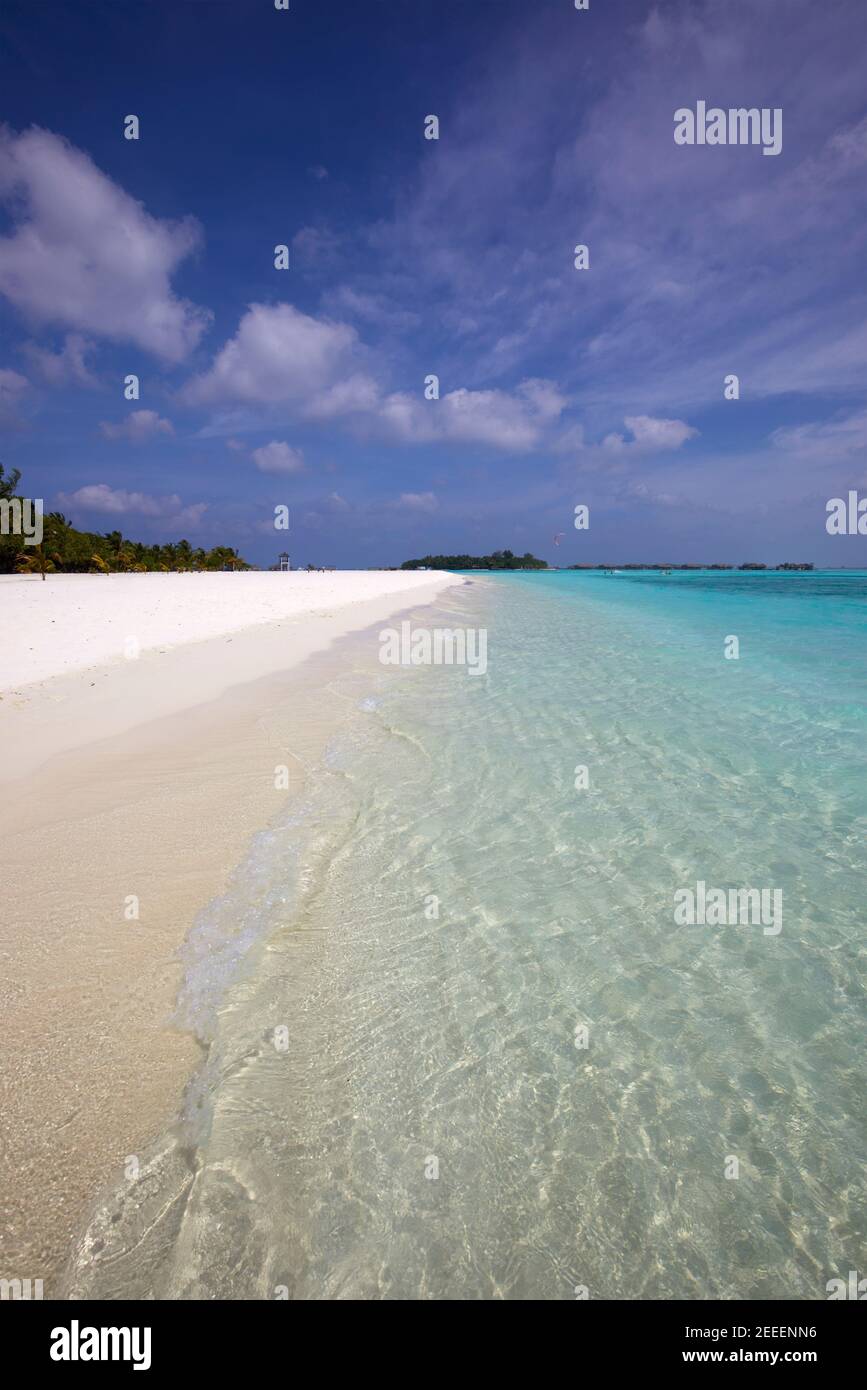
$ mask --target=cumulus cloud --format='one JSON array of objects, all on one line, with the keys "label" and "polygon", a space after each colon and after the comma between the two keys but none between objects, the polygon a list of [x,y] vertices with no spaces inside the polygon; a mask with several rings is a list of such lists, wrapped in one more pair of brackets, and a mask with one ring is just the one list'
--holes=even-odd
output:
[{"label": "cumulus cloud", "polygon": [[170,420],[159,416],[157,412],[143,409],[131,412],[121,423],[101,422],[99,428],[105,438],[113,440],[124,438],[135,444],[141,443],[158,435],[163,434],[171,436],[175,433]]},{"label": "cumulus cloud", "polygon": [[288,474],[297,473],[303,470],[304,464],[302,451],[294,449],[284,442],[273,441],[268,444],[254,450],[252,454],[253,462],[260,471],[266,473]]},{"label": "cumulus cloud", "polygon": [[540,420],[557,420],[568,404],[567,398],[563,396],[554,383],[545,379],[532,378],[522,382],[518,390]]},{"label": "cumulus cloud", "polygon": [[69,509],[77,508],[83,511],[115,516],[135,515],[168,521],[177,525],[196,526],[207,508],[208,503],[196,503],[184,507],[178,494],[158,496],[112,488],[107,483],[85,485],[70,494],[62,492],[57,495],[61,505]]},{"label": "cumulus cloud", "polygon": [[522,382],[513,394],[498,389],[476,391],[460,388],[447,393],[438,401],[428,402],[404,393],[394,393],[384,400],[378,415],[389,432],[400,441],[419,443],[442,441],[485,444],[508,450],[530,450],[540,442],[545,427],[556,420],[566,404],[553,383],[537,379]]},{"label": "cumulus cloud", "polygon": [[538,424],[532,413],[519,401],[498,390],[472,391],[461,388],[447,394],[441,401],[442,433],[448,438],[461,441],[495,444],[501,447],[519,449],[532,447],[538,436]]},{"label": "cumulus cloud", "polygon": [[400,442],[423,443],[440,441],[484,444],[508,450],[533,449],[568,404],[553,382],[535,377],[522,382],[514,392],[457,388],[433,402],[402,391],[386,395],[367,367],[368,355],[355,329],[346,323],[312,317],[285,303],[271,306],[252,304],[241,320],[237,332],[218,353],[210,369],[189,382],[181,395],[190,404],[288,405],[301,418],[320,421],[354,416],[358,424]]},{"label": "cumulus cloud", "polygon": [[182,360],[198,342],[210,315],[172,293],[170,276],[200,242],[199,225],[190,217],[179,222],[158,219],[97,168],[87,155],[51,132],[34,128],[18,135],[7,129],[0,131],[0,198],[8,204],[15,230],[0,239],[0,291],[22,312],[35,320],[60,323],[114,340],[130,342],[172,363]]},{"label": "cumulus cloud", "polygon": [[189,382],[182,394],[192,404],[232,401],[250,404],[290,403],[300,406],[334,385],[341,374],[347,375],[347,367],[357,343],[356,331],[348,325],[313,318],[285,303],[271,306],[252,304],[243,316],[236,333],[218,353],[210,369]]},{"label": "cumulus cloud", "polygon": [[327,420],[342,416],[371,414],[377,410],[380,399],[379,387],[373,378],[363,372],[356,372],[319,392],[310,400],[304,411],[305,415],[314,420]]},{"label": "cumulus cloud", "polygon": [[640,451],[645,452],[678,449],[689,439],[697,435],[698,431],[681,420],[659,419],[643,415],[624,417],[624,424],[633,436],[631,440],[626,440],[623,435],[615,433],[606,436],[602,444],[605,449],[615,453]]},{"label": "cumulus cloud", "polygon": [[31,343],[25,346],[24,352],[45,380],[55,386],[70,384],[92,387],[98,383],[85,362],[87,355],[93,351],[93,343],[80,334],[67,334],[61,351],[53,352]]}]

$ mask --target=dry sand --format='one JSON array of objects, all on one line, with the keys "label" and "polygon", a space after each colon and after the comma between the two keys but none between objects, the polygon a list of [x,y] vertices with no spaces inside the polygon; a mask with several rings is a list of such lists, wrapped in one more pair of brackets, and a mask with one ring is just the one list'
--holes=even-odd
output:
[{"label": "dry sand", "polygon": [[415,571],[297,572],[282,574],[252,572],[167,574],[59,575],[44,581],[35,576],[0,575],[0,691],[84,668],[130,660],[130,642],[146,653],[280,621],[330,617],[332,608],[344,609],[365,601],[404,595],[412,603],[414,591],[461,582],[452,576]]},{"label": "dry sand", "polygon": [[[284,804],[274,786],[274,765],[287,763],[297,786],[300,711],[306,752],[324,740],[340,713],[333,700],[315,698],[328,677],[326,647],[335,638],[432,601],[457,578],[440,574],[365,573],[318,575],[179,575],[0,579],[0,755],[3,916],[0,928],[0,1002],[4,1043],[0,1064],[0,1277],[41,1278],[50,1299],[69,1249],[98,1191],[121,1174],[126,1156],[140,1153],[176,1114],[185,1082],[200,1057],[197,1043],[168,1023],[181,975],[176,953],[200,908],[223,889],[254,833]],[[137,660],[123,657],[123,640],[134,634],[142,646]],[[132,894],[140,899],[138,921],[125,915]]]}]

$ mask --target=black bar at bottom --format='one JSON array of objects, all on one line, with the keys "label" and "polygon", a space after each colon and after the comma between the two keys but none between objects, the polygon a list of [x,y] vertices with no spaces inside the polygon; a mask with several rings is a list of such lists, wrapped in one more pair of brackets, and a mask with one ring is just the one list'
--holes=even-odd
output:
[{"label": "black bar at bottom", "polygon": [[[345,1308],[337,1308],[333,1314],[284,1302],[10,1302],[0,1305],[4,1350],[23,1369],[92,1375],[103,1365],[117,1372],[162,1373],[194,1365],[198,1372],[225,1372],[227,1359],[257,1371],[287,1366],[287,1347],[296,1348],[290,1360],[317,1347],[317,1332],[344,1326]],[[687,1302],[577,1301],[560,1315],[553,1312],[546,1352],[571,1348],[577,1378],[593,1366],[593,1376],[630,1370],[662,1374],[682,1370],[806,1367],[823,1374],[844,1369],[857,1375],[865,1327],[858,1301],[847,1307],[837,1302]],[[488,1375],[502,1355],[541,1350],[535,1316],[524,1331],[511,1320],[497,1343],[490,1339],[493,1324],[458,1321],[462,1346],[470,1335]],[[381,1363],[395,1335],[408,1329],[400,1313],[380,1324],[378,1313],[369,1312],[346,1348],[349,1373],[359,1374],[373,1337]],[[413,1332],[437,1332],[436,1344],[426,1344],[417,1373],[428,1380],[440,1356],[444,1370],[454,1375],[457,1348],[441,1339],[455,1313],[428,1304]],[[333,1374],[342,1347],[326,1343],[316,1354],[322,1372]],[[409,1370],[405,1349],[397,1356],[404,1374]],[[466,1365],[466,1351],[457,1356]]]}]

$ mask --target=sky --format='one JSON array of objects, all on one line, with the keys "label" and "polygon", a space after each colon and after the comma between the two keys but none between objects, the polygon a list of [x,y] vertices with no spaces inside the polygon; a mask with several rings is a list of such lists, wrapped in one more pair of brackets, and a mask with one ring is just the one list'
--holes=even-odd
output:
[{"label": "sky", "polygon": [[[827,535],[827,500],[867,487],[867,9],[862,0],[592,0],[584,11],[571,0],[289,0],[288,11],[262,0],[4,0],[0,94],[0,462],[23,473],[21,490],[85,528],[147,540],[232,545],[261,567],[288,549],[294,564],[366,568],[433,553],[531,552],[553,563],[810,561],[827,567],[867,565],[867,537]],[[675,143],[675,111],[708,107],[782,110],[782,147]],[[275,507],[289,508],[290,531],[274,530]],[[125,399],[124,380],[139,377],[140,399]],[[589,527],[575,530],[575,506],[589,507]],[[127,116],[138,117],[139,139],[124,138]],[[575,246],[587,246],[589,266],[577,270]],[[738,377],[738,399],[725,398],[728,376]]]}]

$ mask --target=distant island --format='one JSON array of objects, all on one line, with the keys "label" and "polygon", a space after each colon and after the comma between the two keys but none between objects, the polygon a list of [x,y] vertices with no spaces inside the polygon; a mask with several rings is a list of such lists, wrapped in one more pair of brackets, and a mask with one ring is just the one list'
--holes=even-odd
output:
[{"label": "distant island", "polygon": [[731,564],[716,563],[710,564],[686,563],[629,563],[613,564],[577,564],[566,567],[570,570],[603,570],[656,571],[660,572],[675,571],[699,571],[703,570],[722,571],[768,571],[766,570],[810,572],[814,569],[814,564],[803,562],[785,562],[772,568],[762,563],[750,562],[735,566]]},{"label": "distant island", "polygon": [[547,562],[539,559],[528,552],[521,556],[515,556],[511,550],[496,551],[488,556],[476,557],[468,555],[429,555],[420,559],[408,560],[401,565],[401,569],[408,570],[428,569],[451,570],[459,569],[498,570],[544,570],[548,568]]},{"label": "distant island", "polygon": [[[455,555],[431,555],[403,562],[400,569],[411,570],[425,569],[455,570],[550,570],[549,565],[528,552],[521,556],[516,556],[508,549],[487,556]],[[708,570],[719,571],[764,571],[768,570],[809,572],[814,569],[813,563],[787,562],[771,567],[761,563],[749,562],[737,566],[719,563],[707,564],[681,563],[628,563],[616,564],[573,564],[562,569],[573,571],[654,571],[659,572]]]}]

